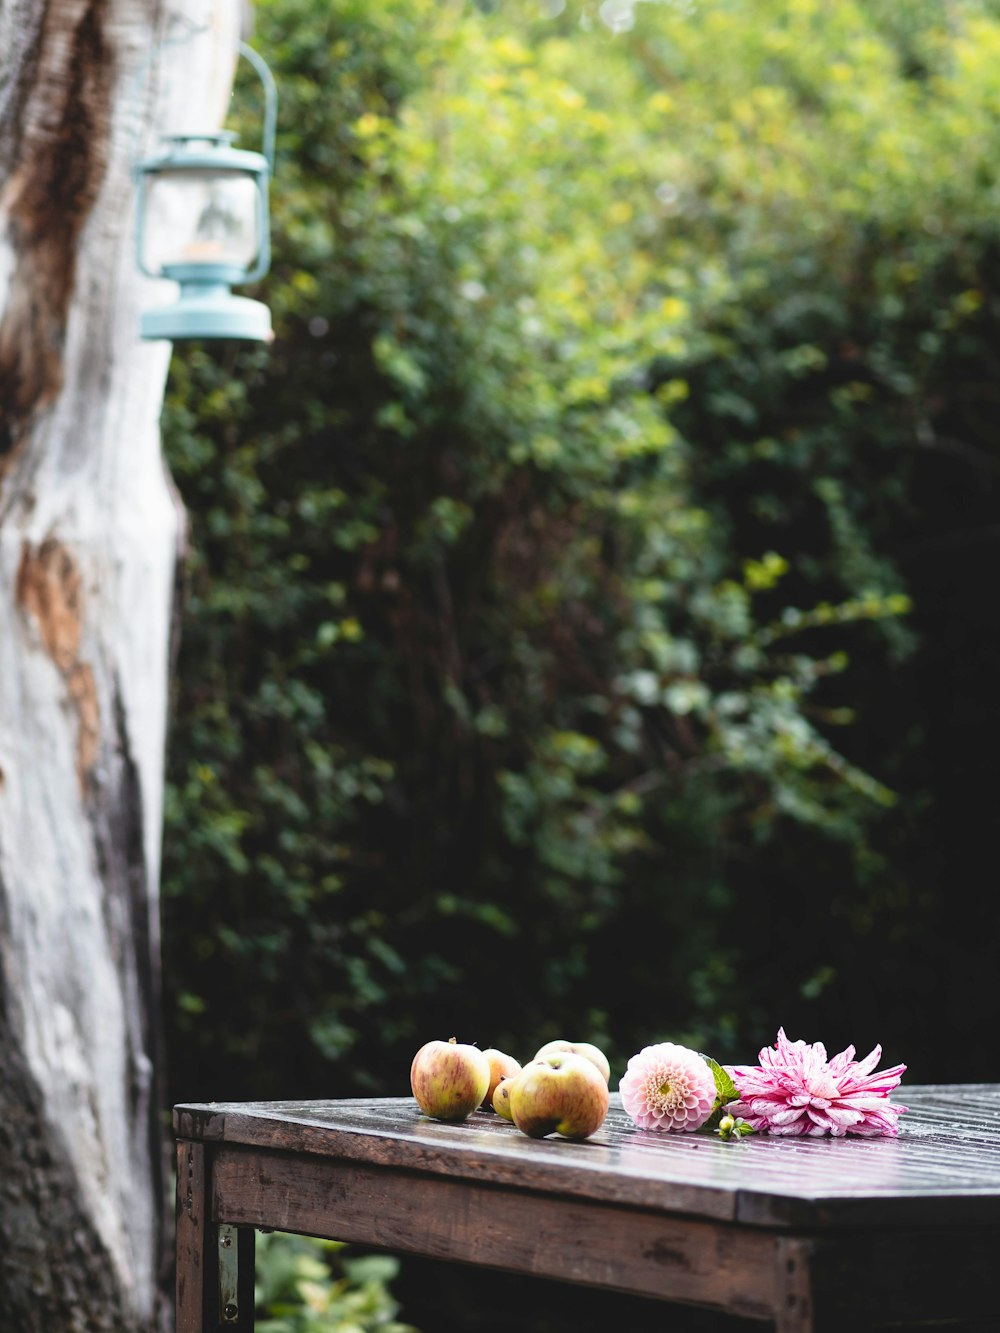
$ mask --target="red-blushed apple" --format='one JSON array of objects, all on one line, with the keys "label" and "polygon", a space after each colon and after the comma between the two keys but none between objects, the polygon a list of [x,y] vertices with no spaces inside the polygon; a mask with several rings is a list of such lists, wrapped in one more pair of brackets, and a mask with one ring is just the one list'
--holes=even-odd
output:
[{"label": "red-blushed apple", "polygon": [[494,1091],[492,1099],[493,1108],[496,1112],[509,1121],[513,1120],[510,1102],[510,1094],[515,1081],[522,1076],[526,1069],[530,1069],[537,1061],[533,1061],[518,1070],[517,1073],[508,1078],[502,1079]]},{"label": "red-blushed apple", "polygon": [[514,1058],[495,1048],[486,1048],[483,1052],[490,1064],[490,1083],[483,1106],[493,1107],[493,1096],[496,1089],[502,1080],[511,1078],[521,1071],[521,1064]]},{"label": "red-blushed apple", "polygon": [[610,1064],[603,1052],[595,1045],[585,1042],[574,1042],[562,1039],[556,1039],[545,1044],[535,1055],[535,1059],[544,1058],[551,1054],[562,1052],[567,1052],[583,1056],[592,1062],[602,1074],[607,1085],[610,1081]]},{"label": "red-blushed apple", "polygon": [[413,1059],[410,1073],[411,1089],[420,1109],[430,1117],[446,1121],[464,1120],[482,1104],[490,1084],[490,1064],[484,1053],[475,1046],[460,1043],[453,1037],[449,1041],[433,1040],[422,1046]]},{"label": "red-blushed apple", "polygon": [[593,1135],[605,1121],[609,1103],[608,1086],[598,1068],[584,1056],[570,1052],[556,1052],[528,1063],[510,1085],[510,1104],[513,1123],[528,1136],[539,1138],[555,1132],[567,1138],[581,1140]]}]

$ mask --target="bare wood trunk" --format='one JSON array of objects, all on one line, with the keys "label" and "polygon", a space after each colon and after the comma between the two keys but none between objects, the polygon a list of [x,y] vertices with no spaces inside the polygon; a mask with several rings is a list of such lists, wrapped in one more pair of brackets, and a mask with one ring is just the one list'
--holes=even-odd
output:
[{"label": "bare wood trunk", "polygon": [[164,1125],[158,1078],[158,883],[171,604],[183,518],[160,455],[158,425],[169,347],[139,342],[138,311],[153,285],[138,276],[133,257],[134,189],[130,169],[164,131],[215,128],[224,117],[239,39],[237,0],[187,0],[183,10],[132,0],[0,0],[0,1327],[9,1332],[153,1328],[156,1318],[166,1237],[163,1167]]}]

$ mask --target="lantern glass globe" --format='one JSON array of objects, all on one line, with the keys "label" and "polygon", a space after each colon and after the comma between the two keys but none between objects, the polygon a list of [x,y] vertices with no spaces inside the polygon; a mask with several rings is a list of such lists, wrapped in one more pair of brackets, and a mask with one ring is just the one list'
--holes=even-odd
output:
[{"label": "lantern glass globe", "polygon": [[147,269],[167,275],[176,267],[197,264],[224,265],[247,273],[259,258],[261,243],[257,178],[242,171],[187,169],[151,173],[147,185],[142,246]]}]

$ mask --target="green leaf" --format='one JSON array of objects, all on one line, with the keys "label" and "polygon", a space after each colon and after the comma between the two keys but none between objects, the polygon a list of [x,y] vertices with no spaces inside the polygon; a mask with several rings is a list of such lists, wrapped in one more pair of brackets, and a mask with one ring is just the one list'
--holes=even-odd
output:
[{"label": "green leaf", "polygon": [[714,1129],[718,1124],[728,1103],[739,1099],[739,1092],[731,1077],[721,1065],[711,1057],[700,1052],[702,1058],[708,1066],[714,1079],[716,1090],[716,1097],[711,1114],[705,1124],[705,1128]]},{"label": "green leaf", "polygon": [[723,1105],[731,1101],[739,1100],[739,1092],[730,1075],[719,1063],[709,1056],[701,1054],[712,1073],[717,1093],[717,1105]]}]

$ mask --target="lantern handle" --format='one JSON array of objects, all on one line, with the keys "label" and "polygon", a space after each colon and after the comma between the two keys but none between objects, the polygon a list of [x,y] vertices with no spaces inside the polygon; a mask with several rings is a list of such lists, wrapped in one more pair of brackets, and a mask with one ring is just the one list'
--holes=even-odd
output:
[{"label": "lantern handle", "polygon": [[269,172],[273,177],[276,133],[277,103],[277,90],[273,74],[264,59],[249,45],[241,41],[238,48],[240,54],[251,63],[259,76],[264,90],[264,110],[262,140],[262,153],[268,165]]}]

